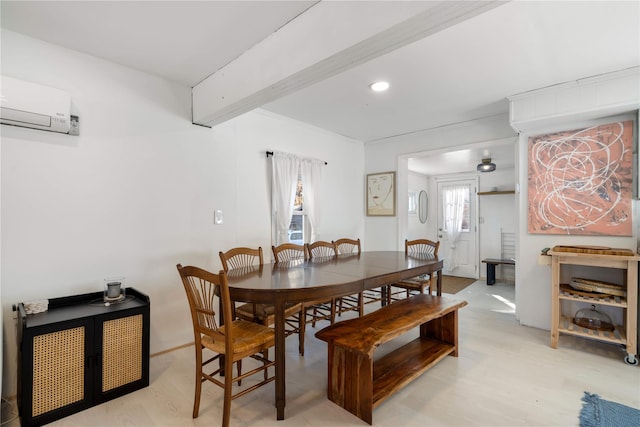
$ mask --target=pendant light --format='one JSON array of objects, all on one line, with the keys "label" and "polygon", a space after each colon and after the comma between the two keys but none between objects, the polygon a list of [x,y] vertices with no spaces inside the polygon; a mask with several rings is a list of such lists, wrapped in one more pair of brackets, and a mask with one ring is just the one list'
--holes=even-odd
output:
[{"label": "pendant light", "polygon": [[496,164],[491,162],[491,157],[483,157],[482,162],[483,163],[478,164],[477,167],[477,171],[480,172],[491,172],[496,170]]}]

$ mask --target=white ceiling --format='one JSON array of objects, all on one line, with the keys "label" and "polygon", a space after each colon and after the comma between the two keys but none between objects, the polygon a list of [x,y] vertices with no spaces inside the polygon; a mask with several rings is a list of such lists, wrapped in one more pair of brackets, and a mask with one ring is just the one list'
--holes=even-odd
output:
[{"label": "white ceiling", "polygon": [[[440,31],[263,105],[265,109],[359,140],[369,142],[508,112],[507,96],[582,78],[640,65],[640,1],[512,1],[501,5],[455,25],[444,22]],[[2,27],[53,43],[103,58],[193,87],[230,63],[314,6],[314,1],[85,1],[3,1],[0,5]],[[487,147],[480,146],[469,152],[427,157],[410,161],[411,169],[435,172],[437,167],[449,172],[473,170]],[[498,167],[513,167],[513,144],[489,149]],[[388,7],[419,9],[420,2],[359,2],[350,4],[362,8],[377,7],[383,3]],[[387,79],[392,87],[385,93],[372,93],[367,86],[377,79]],[[366,20],[353,19],[352,26],[367,25]],[[326,23],[328,34],[334,29],[330,18]],[[447,163],[451,157],[458,163]]]}]

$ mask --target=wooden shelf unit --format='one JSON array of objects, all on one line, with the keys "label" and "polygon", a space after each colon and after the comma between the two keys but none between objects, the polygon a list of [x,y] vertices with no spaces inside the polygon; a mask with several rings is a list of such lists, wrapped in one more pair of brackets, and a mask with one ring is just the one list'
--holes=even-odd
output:
[{"label": "wooden shelf unit", "polygon": [[[556,349],[560,334],[572,335],[620,345],[626,347],[626,353],[625,362],[632,365],[638,365],[637,350],[638,267],[639,255],[615,255],[549,251],[552,258],[552,296],[551,347]],[[620,269],[625,273],[626,297],[613,296],[602,298],[598,296],[590,297],[580,293],[572,293],[570,288],[560,285],[562,265],[571,265]],[[608,306],[620,308],[623,312],[624,324],[615,326],[615,331],[598,331],[578,326],[573,323],[571,318],[562,315],[562,301],[584,302],[598,306]]]},{"label": "wooden shelf unit", "polygon": [[515,194],[515,190],[505,190],[503,191],[493,191],[479,192],[476,194],[481,195],[500,195],[511,194]]}]

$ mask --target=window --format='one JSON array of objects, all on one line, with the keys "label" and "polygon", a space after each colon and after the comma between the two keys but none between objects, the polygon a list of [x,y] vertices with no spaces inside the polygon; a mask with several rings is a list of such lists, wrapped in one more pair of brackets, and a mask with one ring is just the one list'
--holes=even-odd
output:
[{"label": "window", "polygon": [[463,213],[463,217],[461,226],[460,231],[463,232],[469,232],[470,216],[469,218],[470,212],[469,213],[470,206],[469,195],[470,195],[468,187],[465,192],[464,200]]},{"label": "window", "polygon": [[305,244],[304,243],[304,224],[305,216],[301,212],[295,211],[292,217],[288,233],[289,242],[301,245]]},{"label": "window", "polygon": [[313,238],[318,219],[317,208],[322,203],[318,198],[318,189],[322,184],[321,174],[325,162],[315,159],[303,159],[286,153],[274,152],[272,158],[272,211],[273,241],[275,245],[295,241],[299,243],[307,242]]},{"label": "window", "polygon": [[417,199],[416,192],[412,191],[409,191],[408,196],[408,214],[416,214],[417,212]]},{"label": "window", "polygon": [[288,239],[290,243],[302,245],[305,243],[305,230],[306,216],[304,210],[304,204],[302,182],[301,178],[299,175],[297,182],[293,213],[289,227],[288,234]]},{"label": "window", "polygon": [[[448,230],[449,224],[456,224],[460,219],[459,215],[462,216],[459,229],[455,231],[465,233],[470,232],[469,226],[470,222],[470,190],[468,185],[463,186],[453,187],[445,187],[443,191],[444,220],[443,231],[447,232]],[[461,207],[463,212],[458,211]],[[459,205],[460,202],[462,206]]]}]

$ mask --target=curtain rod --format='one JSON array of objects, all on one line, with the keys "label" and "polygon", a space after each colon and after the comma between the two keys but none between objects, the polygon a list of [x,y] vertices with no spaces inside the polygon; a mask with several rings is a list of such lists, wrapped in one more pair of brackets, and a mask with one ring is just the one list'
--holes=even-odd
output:
[{"label": "curtain rod", "polygon": [[[267,159],[268,157],[273,155],[274,153],[271,151],[266,151],[266,155]],[[328,164],[325,160],[324,164],[326,165]]]}]

